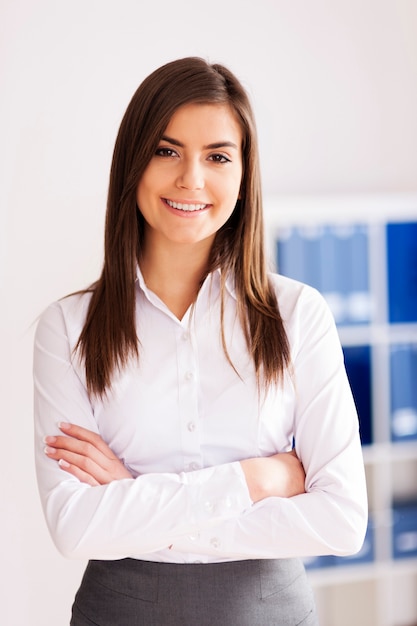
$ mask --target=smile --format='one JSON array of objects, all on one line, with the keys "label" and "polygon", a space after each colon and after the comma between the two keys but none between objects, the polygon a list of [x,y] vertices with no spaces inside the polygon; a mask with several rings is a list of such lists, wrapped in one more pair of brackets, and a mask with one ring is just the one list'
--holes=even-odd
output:
[{"label": "smile", "polygon": [[210,205],[197,203],[192,204],[176,202],[166,199],[165,198],[166,203],[172,208],[186,212],[193,212],[202,210],[208,207]]}]

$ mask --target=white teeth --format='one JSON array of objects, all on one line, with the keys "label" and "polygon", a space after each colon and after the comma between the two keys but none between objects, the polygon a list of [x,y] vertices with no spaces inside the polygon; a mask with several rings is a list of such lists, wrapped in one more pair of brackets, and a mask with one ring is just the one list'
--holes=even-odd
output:
[{"label": "white teeth", "polygon": [[190,212],[196,211],[204,209],[208,205],[204,204],[184,204],[172,201],[167,199],[166,201],[169,206],[175,209]]}]

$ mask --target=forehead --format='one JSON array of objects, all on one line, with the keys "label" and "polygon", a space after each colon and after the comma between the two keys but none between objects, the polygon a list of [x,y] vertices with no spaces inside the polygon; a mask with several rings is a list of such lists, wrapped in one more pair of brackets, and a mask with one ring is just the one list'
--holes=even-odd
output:
[{"label": "forehead", "polygon": [[[181,106],[177,109],[172,116],[163,134],[178,139],[182,138],[174,135],[179,134],[184,138],[199,140],[200,139],[205,143],[210,143],[214,141],[235,141],[240,146],[242,142],[242,129],[235,112],[231,106],[227,104],[209,104],[192,103]],[[203,139],[207,137],[207,142]]]}]

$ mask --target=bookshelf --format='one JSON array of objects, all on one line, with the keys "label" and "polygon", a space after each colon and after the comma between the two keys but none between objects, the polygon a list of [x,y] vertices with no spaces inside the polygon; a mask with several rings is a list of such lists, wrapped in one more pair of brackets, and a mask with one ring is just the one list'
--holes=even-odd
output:
[{"label": "bookshelf", "polygon": [[282,273],[316,286],[326,298],[335,316],[345,356],[346,366],[359,414],[368,489],[370,522],[364,547],[358,555],[346,558],[322,557],[306,562],[307,571],[315,591],[321,626],[417,626],[417,194],[382,195],[267,198],[265,205],[267,247],[271,265]]}]

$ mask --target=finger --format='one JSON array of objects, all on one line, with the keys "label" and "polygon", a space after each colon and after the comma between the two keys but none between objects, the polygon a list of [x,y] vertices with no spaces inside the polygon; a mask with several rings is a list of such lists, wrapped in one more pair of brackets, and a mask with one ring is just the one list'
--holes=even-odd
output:
[{"label": "finger", "polygon": [[113,459],[117,458],[111,448],[107,445],[99,434],[77,425],[65,422],[60,422],[58,425],[61,431],[74,438],[91,444],[106,456]]},{"label": "finger", "polygon": [[99,465],[104,468],[109,464],[109,457],[105,455],[92,444],[69,436],[48,436],[44,438],[44,442],[50,447],[63,452],[65,451],[76,454],[83,457],[89,458]]},{"label": "finger", "polygon": [[[58,462],[62,468],[65,468],[68,472],[67,465],[71,466],[73,471],[69,472],[78,476],[76,477],[88,475],[96,482],[93,484],[107,484],[112,478],[107,471],[91,458],[66,449],[58,449],[54,447],[46,446],[45,453],[48,457]],[[77,474],[74,474],[75,468],[77,469]]]},{"label": "finger", "polygon": [[59,459],[58,463],[63,470],[72,475],[76,478],[81,482],[88,485],[93,486],[99,486],[100,484],[94,477],[83,471],[75,465],[72,465],[63,459]]},{"label": "finger", "polygon": [[[104,442],[100,436],[83,428],[70,425],[71,429],[65,429],[72,431],[65,436],[48,436],[44,438],[44,443],[60,450],[67,450],[92,459],[101,467],[108,470],[113,464],[119,462],[119,460],[108,446]],[[85,434],[88,439],[87,441],[83,438]],[[79,437],[74,436],[73,433]]]},{"label": "finger", "polygon": [[[132,478],[132,474],[129,471],[119,459],[109,459],[105,457],[99,452],[95,450],[95,454],[85,454],[85,447],[92,445],[65,437],[47,437],[45,440],[56,439],[58,443],[62,440],[66,447],[60,447],[56,444],[53,446],[47,445],[44,450],[46,455],[53,460],[67,462],[91,476],[100,484],[106,484],[114,480]],[[71,441],[67,443],[68,438]]]}]

